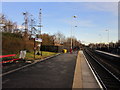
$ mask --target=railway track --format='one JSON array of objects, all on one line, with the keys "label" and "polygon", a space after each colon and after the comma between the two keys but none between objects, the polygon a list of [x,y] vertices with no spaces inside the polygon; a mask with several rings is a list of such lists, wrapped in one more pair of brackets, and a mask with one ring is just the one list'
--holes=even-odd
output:
[{"label": "railway track", "polygon": [[[95,53],[88,49],[84,49],[84,51],[83,51],[89,63],[97,77],[103,88],[104,89],[106,90],[107,88],[107,90],[112,89],[110,90],[116,89],[120,89],[120,80],[119,75],[120,77],[119,71],[116,71],[120,68],[114,67],[116,65],[113,65],[113,62],[107,62],[101,58],[95,55]],[[112,70],[113,69],[115,70]]]}]

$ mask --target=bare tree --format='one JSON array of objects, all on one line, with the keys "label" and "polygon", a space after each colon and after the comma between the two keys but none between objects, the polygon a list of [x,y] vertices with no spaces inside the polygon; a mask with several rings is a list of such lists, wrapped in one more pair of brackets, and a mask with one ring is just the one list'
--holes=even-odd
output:
[{"label": "bare tree", "polygon": [[4,14],[0,13],[0,28],[3,33],[5,29],[6,18]]},{"label": "bare tree", "polygon": [[4,14],[0,14],[0,27],[2,30],[2,32],[7,32],[14,33],[14,32],[17,28],[17,23],[16,22],[12,22],[11,20],[6,19],[5,15]]},{"label": "bare tree", "polygon": [[54,34],[55,38],[53,39],[55,39],[55,43],[58,44],[63,44],[65,41],[66,40],[64,34],[60,33],[62,32],[58,32]]}]

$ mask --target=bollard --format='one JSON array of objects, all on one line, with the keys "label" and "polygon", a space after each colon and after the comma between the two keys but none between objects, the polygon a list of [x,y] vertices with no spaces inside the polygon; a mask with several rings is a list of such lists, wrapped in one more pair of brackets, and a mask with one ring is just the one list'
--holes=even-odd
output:
[{"label": "bollard", "polygon": [[19,58],[24,60],[26,55],[26,50],[21,50],[20,53]]},{"label": "bollard", "polygon": [[70,52],[72,55],[72,49],[70,47]]}]

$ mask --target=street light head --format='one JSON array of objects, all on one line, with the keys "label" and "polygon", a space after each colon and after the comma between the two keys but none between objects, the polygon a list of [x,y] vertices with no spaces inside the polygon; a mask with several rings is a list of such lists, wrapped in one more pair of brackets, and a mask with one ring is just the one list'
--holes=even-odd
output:
[{"label": "street light head", "polygon": [[23,12],[23,16],[24,15],[27,13]]},{"label": "street light head", "polygon": [[75,15],[72,17],[77,18],[77,16]]}]

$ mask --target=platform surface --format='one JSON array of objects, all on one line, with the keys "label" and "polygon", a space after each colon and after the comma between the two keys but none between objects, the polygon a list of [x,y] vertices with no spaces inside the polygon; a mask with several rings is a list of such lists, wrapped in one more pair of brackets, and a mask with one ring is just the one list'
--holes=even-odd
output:
[{"label": "platform surface", "polygon": [[120,58],[120,55],[118,55],[106,52],[98,50],[95,51],[106,54],[111,56],[118,57]]},{"label": "platform surface", "polygon": [[78,53],[76,65],[75,70],[74,76],[73,87],[71,88],[100,88],[94,76],[87,63],[85,59],[85,57],[82,51],[79,51]]}]

